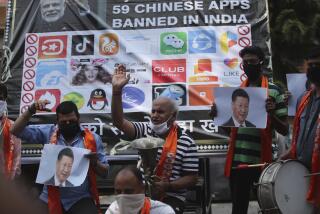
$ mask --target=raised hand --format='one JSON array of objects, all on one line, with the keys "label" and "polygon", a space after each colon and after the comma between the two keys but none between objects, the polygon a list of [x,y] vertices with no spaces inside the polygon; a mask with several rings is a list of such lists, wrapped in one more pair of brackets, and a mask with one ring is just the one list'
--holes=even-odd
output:
[{"label": "raised hand", "polygon": [[215,103],[213,101],[211,108],[209,112],[209,116],[212,118],[216,117],[217,115],[217,107]]},{"label": "raised hand", "polygon": [[51,101],[45,100],[38,100],[36,101],[30,106],[28,110],[31,114],[34,114],[38,111],[44,111],[51,112],[51,109],[49,109],[45,106],[51,103],[49,102]]},{"label": "raised hand", "polygon": [[126,75],[126,67],[124,65],[120,64],[115,70],[112,78],[112,82],[113,90],[116,91],[121,91],[124,86],[128,83],[130,79],[130,74]]}]

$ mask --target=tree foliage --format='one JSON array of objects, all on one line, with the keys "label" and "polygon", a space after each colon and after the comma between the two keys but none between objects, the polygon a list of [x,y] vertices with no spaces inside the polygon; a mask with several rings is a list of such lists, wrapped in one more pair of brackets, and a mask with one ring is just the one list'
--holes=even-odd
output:
[{"label": "tree foliage", "polygon": [[285,82],[285,73],[294,73],[299,72],[299,67],[303,62],[309,51],[315,46],[320,46],[320,0],[269,0],[270,22],[272,49],[273,75],[274,79],[277,81]]}]

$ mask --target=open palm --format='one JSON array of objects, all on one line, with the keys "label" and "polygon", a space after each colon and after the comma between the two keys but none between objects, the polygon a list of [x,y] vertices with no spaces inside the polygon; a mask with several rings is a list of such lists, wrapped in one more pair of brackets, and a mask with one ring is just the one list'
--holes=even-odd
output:
[{"label": "open palm", "polygon": [[120,65],[115,71],[112,78],[112,85],[114,89],[118,89],[121,90],[128,82],[130,78],[129,74],[128,77],[126,74],[125,67]]}]

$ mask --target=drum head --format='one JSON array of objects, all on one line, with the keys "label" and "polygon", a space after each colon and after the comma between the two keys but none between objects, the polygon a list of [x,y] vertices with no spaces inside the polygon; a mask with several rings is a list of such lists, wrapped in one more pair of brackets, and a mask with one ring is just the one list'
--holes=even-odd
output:
[{"label": "drum head", "polygon": [[308,169],[298,161],[286,161],[280,168],[276,176],[275,181],[274,191],[277,203],[280,210],[283,214],[307,214],[312,213],[312,205],[306,201],[306,195],[308,190],[310,177],[303,177],[309,173]]}]

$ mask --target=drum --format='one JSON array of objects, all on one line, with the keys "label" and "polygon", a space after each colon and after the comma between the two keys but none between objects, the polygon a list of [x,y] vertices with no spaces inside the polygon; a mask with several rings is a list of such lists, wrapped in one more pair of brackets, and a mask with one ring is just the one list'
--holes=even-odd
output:
[{"label": "drum", "polygon": [[285,161],[281,161],[273,163],[267,166],[263,171],[259,179],[257,195],[258,196],[258,200],[262,213],[267,214],[311,214],[313,209],[311,204],[306,201],[306,195],[308,190],[309,184],[309,177],[303,177],[308,174],[309,174],[309,170],[302,164],[298,161],[292,160]]}]

